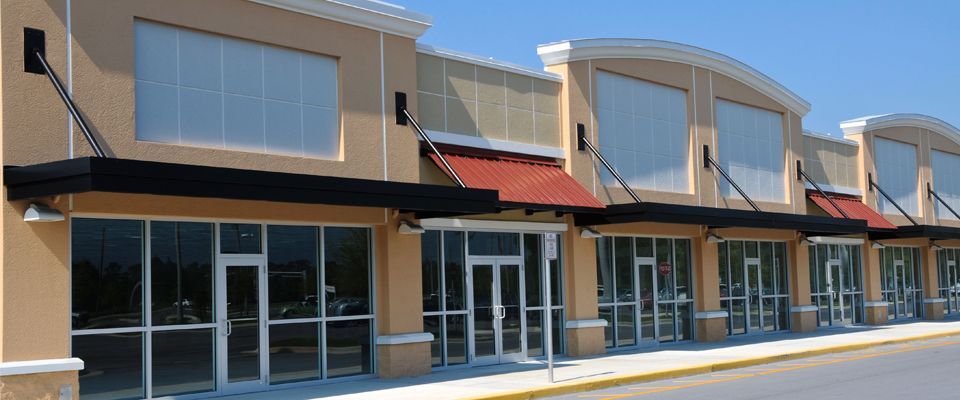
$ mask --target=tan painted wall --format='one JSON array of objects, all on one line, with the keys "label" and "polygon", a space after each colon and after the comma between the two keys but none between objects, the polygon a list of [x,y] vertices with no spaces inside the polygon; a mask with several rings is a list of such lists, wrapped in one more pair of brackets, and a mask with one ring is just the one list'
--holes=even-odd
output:
[{"label": "tan painted wall", "polygon": [[[384,116],[381,111],[380,82],[380,32],[240,0],[212,0],[200,2],[185,0],[156,1],[144,0],[121,1],[89,0],[74,3],[72,9],[73,88],[75,100],[109,154],[123,158],[384,180]],[[336,161],[144,142],[135,140],[134,45],[133,22],[138,18],[335,57],[338,61],[344,160]],[[19,102],[3,104],[5,150],[8,164],[28,164],[67,158],[67,114],[45,76],[22,73],[22,28],[27,25],[47,31],[47,54],[52,65],[65,80],[65,17],[62,0],[13,0],[2,3],[2,57],[5,76],[17,78],[2,81],[4,92],[18,96]],[[409,127],[397,126],[393,121],[393,91],[416,93],[415,42],[411,39],[383,34],[385,87],[387,116],[386,148],[389,179],[414,182],[418,180],[416,137]],[[76,154],[81,157],[93,154],[77,128],[74,137]],[[411,111],[416,111],[416,95],[408,100]]]},{"label": "tan painted wall", "polygon": [[[580,238],[579,231],[567,233],[562,236],[563,244],[562,248],[564,263],[564,274],[566,316],[566,320],[589,320],[598,318],[598,313],[596,251],[596,239],[588,239]],[[567,216],[567,223],[573,226],[573,216]]]},{"label": "tan painted wall", "polygon": [[[377,226],[375,230],[377,269],[376,273],[377,313],[378,335],[386,335],[423,332],[423,321],[420,235],[403,235],[398,233],[397,228],[401,217],[391,217],[388,224]],[[427,367],[431,363],[427,360]]]},{"label": "tan painted wall", "polygon": [[[879,193],[875,191],[871,192],[866,190],[867,185],[866,174],[873,173],[875,183],[877,180],[874,139],[878,137],[910,144],[916,147],[918,168],[917,190],[919,215],[913,217],[921,224],[940,225],[960,227],[960,221],[952,219],[937,219],[935,211],[935,200],[926,198],[926,186],[929,181],[933,185],[933,175],[931,160],[933,150],[956,154],[960,154],[960,145],[947,138],[938,132],[916,127],[899,126],[873,130],[847,137],[860,143],[861,153],[859,162],[862,168],[861,188],[865,194],[864,201],[873,208],[877,209]],[[885,214],[884,217],[897,225],[911,225],[909,221],[894,209],[892,214]]]},{"label": "tan painted wall", "polygon": [[803,169],[816,183],[829,186],[856,189],[861,187],[860,181],[861,169],[858,163],[858,157],[859,147],[854,144],[848,144],[807,135],[803,135],[803,152],[804,156]]},{"label": "tan painted wall", "polygon": [[702,144],[710,145],[712,154],[717,158],[716,119],[714,113],[715,99],[723,99],[769,110],[782,114],[784,138],[784,173],[785,203],[758,203],[763,210],[804,214],[806,207],[802,185],[794,179],[792,172],[797,158],[803,155],[801,118],[782,105],[757,91],[727,76],[701,68],[679,63],[642,59],[594,59],[549,66],[547,70],[565,76],[565,84],[561,91],[561,107],[564,120],[561,124],[568,165],[567,169],[579,181],[603,201],[609,203],[623,203],[632,201],[625,190],[617,186],[604,187],[600,182],[598,172],[602,166],[585,152],[576,151],[576,123],[583,123],[586,128],[586,137],[596,146],[599,142],[600,133],[594,109],[597,97],[595,73],[602,70],[686,90],[689,131],[689,151],[691,189],[687,194],[634,189],[645,201],[727,208],[750,209],[744,200],[719,198],[717,188],[719,174],[702,168]]}]

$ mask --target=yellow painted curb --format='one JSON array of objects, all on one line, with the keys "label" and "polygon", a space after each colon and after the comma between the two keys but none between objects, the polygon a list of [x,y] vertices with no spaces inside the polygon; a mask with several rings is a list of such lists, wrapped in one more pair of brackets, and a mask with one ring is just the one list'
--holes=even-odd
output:
[{"label": "yellow painted curb", "polygon": [[771,363],[798,359],[830,354],[861,350],[873,347],[960,335],[960,330],[907,337],[826,347],[802,351],[728,361],[718,362],[666,370],[633,374],[623,374],[601,378],[587,379],[573,383],[559,384],[512,391],[507,391],[478,396],[460,398],[466,400],[522,400],[597,390],[617,386],[697,375]]}]

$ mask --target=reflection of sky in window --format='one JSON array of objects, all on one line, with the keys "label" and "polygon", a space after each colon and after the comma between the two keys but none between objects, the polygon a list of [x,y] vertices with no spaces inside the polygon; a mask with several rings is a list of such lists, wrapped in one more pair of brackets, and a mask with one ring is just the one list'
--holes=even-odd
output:
[{"label": "reflection of sky in window", "polygon": [[128,220],[97,220],[78,218],[72,219],[73,238],[72,251],[74,265],[85,261],[95,266],[115,264],[128,267],[142,265],[143,238],[141,222]]}]

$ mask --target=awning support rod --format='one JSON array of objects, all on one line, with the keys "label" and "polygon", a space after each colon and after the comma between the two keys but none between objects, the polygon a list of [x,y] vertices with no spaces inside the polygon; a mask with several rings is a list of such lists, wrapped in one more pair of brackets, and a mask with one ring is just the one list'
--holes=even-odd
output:
[{"label": "awning support rod", "polygon": [[932,189],[932,186],[928,181],[927,186],[928,198],[932,196],[943,205],[958,219],[960,219],[960,215],[948,204]]},{"label": "awning support rod", "polygon": [[903,215],[915,226],[919,225],[900,205],[896,202],[880,187],[874,182],[872,178],[872,174],[868,173],[868,186],[871,192],[875,187],[881,195],[889,202],[894,205],[897,210]]},{"label": "awning support rod", "polygon": [[448,162],[442,153],[437,148],[433,142],[406,108],[406,94],[402,92],[395,92],[396,118],[396,123],[400,125],[407,125],[408,120],[422,140],[426,143],[430,149],[438,158],[450,174],[457,185],[461,188],[468,188],[457,173]]},{"label": "awning support rod", "polygon": [[637,204],[642,204],[643,202],[639,197],[612,166],[605,159],[600,153],[585,137],[585,127],[583,123],[578,123],[577,126],[578,146],[578,150],[583,151],[586,147],[594,155],[598,158],[605,167],[615,178],[633,199]]},{"label": "awning support rod", "polygon": [[756,212],[763,212],[756,204],[721,167],[710,155],[709,149],[709,145],[703,145],[703,163],[705,169],[710,169],[711,165],[726,179],[751,206]]},{"label": "awning support rod", "polygon": [[803,171],[802,167],[801,160],[796,160],[797,180],[800,181],[806,180],[809,183],[818,191],[820,195],[827,199],[830,204],[846,219],[850,219],[849,215],[841,208],[836,204],[834,200],[823,191],[819,185],[815,182]]},{"label": "awning support rod", "polygon": [[97,157],[106,157],[105,153],[90,130],[86,122],[73,101],[70,95],[66,90],[58,77],[49,65],[44,55],[45,51],[45,31],[24,27],[24,68],[25,72],[40,74],[45,74],[49,79],[67,108],[73,118],[78,125]]}]

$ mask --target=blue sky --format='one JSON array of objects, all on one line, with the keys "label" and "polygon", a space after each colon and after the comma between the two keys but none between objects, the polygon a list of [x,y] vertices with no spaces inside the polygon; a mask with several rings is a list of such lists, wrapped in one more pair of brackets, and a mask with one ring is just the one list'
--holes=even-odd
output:
[{"label": "blue sky", "polygon": [[487,0],[479,1],[392,0],[408,9],[433,16],[434,24],[419,41],[436,46],[475,54],[542,69],[535,45],[561,40],[591,37],[630,37],[668,40],[698,46],[731,56],[775,79],[812,104],[812,110],[804,119],[805,128],[840,136],[839,121],[861,116],[899,112],[911,112],[932,115],[960,127],[960,79],[960,2],[937,1],[647,1]]}]

